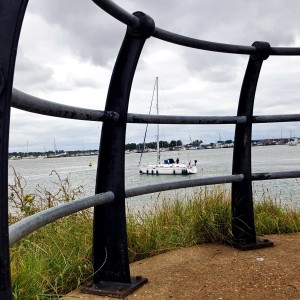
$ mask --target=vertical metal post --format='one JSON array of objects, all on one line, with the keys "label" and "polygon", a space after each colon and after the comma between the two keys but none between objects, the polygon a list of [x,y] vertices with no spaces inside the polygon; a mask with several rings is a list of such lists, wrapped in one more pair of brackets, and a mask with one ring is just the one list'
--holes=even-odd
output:
[{"label": "vertical metal post", "polygon": [[261,68],[263,61],[269,57],[270,45],[265,42],[256,42],[252,44],[257,48],[257,54],[250,56],[244,78],[241,90],[237,115],[240,116],[246,116],[247,120],[246,124],[237,124],[236,127],[234,145],[232,174],[244,174],[244,181],[237,183],[232,183],[232,223],[233,245],[238,248],[245,250],[261,247],[270,246],[274,244],[266,240],[260,240],[256,238],[256,234],[254,220],[253,199],[252,194],[252,182],[251,178],[252,174],[251,163],[251,148],[252,126],[253,109],[256,89]]},{"label": "vertical metal post", "polygon": [[6,300],[11,298],[10,264],[9,253],[8,228],[8,149],[9,133],[10,111],[12,89],[15,63],[16,56],[19,37],[23,19],[25,12],[28,0],[1,0],[0,9],[0,299]]},{"label": "vertical metal post", "polygon": [[125,145],[126,123],[129,99],[132,82],[137,64],[144,44],[146,39],[150,37],[154,31],[155,27],[154,21],[148,16],[141,12],[137,12],[133,14],[140,19],[140,26],[133,28],[128,27],[114,68],[109,88],[105,110],[114,111],[119,114],[119,119],[117,123],[113,123],[106,121],[103,123],[98,164],[96,184],[96,193],[108,191],[113,191],[116,198],[113,203],[103,206],[95,207],[94,214],[94,234],[93,249],[94,273],[93,285],[82,289],[82,292],[103,295],[112,295],[118,297],[124,297],[140,285],[146,282],[146,279],[140,278],[131,278],[130,276],[127,243],[126,220],[125,191]]}]

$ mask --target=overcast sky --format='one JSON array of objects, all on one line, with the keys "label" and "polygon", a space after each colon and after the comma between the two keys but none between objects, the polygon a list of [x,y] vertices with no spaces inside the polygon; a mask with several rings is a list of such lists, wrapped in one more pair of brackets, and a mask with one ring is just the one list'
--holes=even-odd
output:
[{"label": "overcast sky", "polygon": [[[49,100],[70,105],[103,110],[112,71],[126,29],[125,25],[115,20],[89,0],[30,0],[25,17],[20,39],[16,64],[14,87],[35,96]],[[243,55],[223,54],[186,48],[151,38],[146,41],[133,82],[129,108],[130,113],[148,113],[150,105],[155,77],[160,77],[160,113],[174,115],[225,115],[232,116],[236,115],[240,90],[248,57]],[[250,1],[192,0],[155,1],[121,0],[115,2],[131,13],[135,11],[143,11],[154,19],[156,26],[177,33],[204,40],[243,45],[250,45],[255,41],[267,41],[273,46],[300,47],[300,23],[299,19],[300,1],[294,0],[254,0]],[[10,151],[28,151],[34,151],[53,150],[55,140],[57,149],[98,149],[101,124],[96,123],[47,117],[12,109],[10,139]],[[299,99],[300,57],[270,57],[263,65],[257,90],[254,111],[254,115],[300,113]],[[185,144],[192,140],[200,139],[206,142],[215,142],[220,139],[234,139],[234,125],[180,125],[165,125],[161,127],[160,140],[181,139]],[[281,123],[277,124],[253,125],[253,138],[274,138],[294,136],[300,136],[299,124],[295,123]],[[142,142],[146,125],[133,125],[129,124],[127,128],[127,142]],[[155,129],[150,127],[147,142],[155,140]]]}]

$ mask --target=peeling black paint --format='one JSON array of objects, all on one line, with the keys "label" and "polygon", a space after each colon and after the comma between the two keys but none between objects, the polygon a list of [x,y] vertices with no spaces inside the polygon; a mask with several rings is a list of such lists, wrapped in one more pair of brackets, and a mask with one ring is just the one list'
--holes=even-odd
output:
[{"label": "peeling black paint", "polygon": [[272,173],[256,173],[252,175],[252,179],[255,180],[267,180],[272,178]]}]

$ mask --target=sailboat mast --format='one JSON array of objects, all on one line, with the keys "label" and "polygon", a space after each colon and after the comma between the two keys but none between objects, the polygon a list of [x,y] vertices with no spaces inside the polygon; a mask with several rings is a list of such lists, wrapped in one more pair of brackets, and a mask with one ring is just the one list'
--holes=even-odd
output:
[{"label": "sailboat mast", "polygon": [[54,148],[55,156],[57,153],[56,144],[55,137],[54,139]]},{"label": "sailboat mast", "polygon": [[[159,139],[159,124],[157,124],[157,164],[160,164],[160,156]],[[159,115],[158,98],[158,77],[156,77],[156,95],[157,101],[156,105],[157,111],[157,115]]]}]

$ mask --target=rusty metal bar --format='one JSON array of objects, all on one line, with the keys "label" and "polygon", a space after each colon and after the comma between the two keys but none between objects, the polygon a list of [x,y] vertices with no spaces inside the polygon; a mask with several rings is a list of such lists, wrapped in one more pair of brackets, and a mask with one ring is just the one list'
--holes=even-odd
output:
[{"label": "rusty metal bar", "polygon": [[[94,268],[95,272],[92,286],[84,287],[82,291],[94,294],[105,295],[111,294],[110,288],[114,286],[116,288],[122,286],[122,290],[131,290],[135,287],[146,282],[146,279],[142,279],[137,282],[130,275],[128,254],[126,224],[125,189],[125,144],[127,113],[130,93],[133,78],[138,61],[146,39],[150,37],[153,32],[155,26],[153,20],[145,14],[137,12],[133,14],[140,19],[141,25],[138,29],[128,27],[114,68],[108,92],[105,110],[117,112],[120,116],[118,121],[114,124],[107,122],[103,122],[99,153],[96,183],[96,193],[111,191],[115,194],[115,202],[100,207],[96,206],[94,212],[94,227],[93,254]],[[115,290],[113,294],[117,295],[119,291]]]},{"label": "rusty metal bar", "polygon": [[252,119],[254,102],[257,84],[261,68],[263,61],[269,57],[270,45],[264,42],[256,42],[252,45],[257,48],[259,54],[250,56],[246,70],[241,90],[237,115],[240,116],[242,115],[247,117],[247,124],[236,124],[234,149],[233,154],[233,159],[232,174],[244,174],[244,181],[237,183],[232,183],[232,223],[233,245],[238,248],[243,249],[252,249],[256,247],[268,246],[271,244],[257,239],[255,230],[252,191],[251,156]]},{"label": "rusty metal bar", "polygon": [[1,0],[0,9],[0,299],[11,299],[10,263],[9,252],[8,225],[8,156],[9,134],[10,112],[11,97],[14,73],[16,55],[16,51],[18,44],[20,32],[28,0]]},{"label": "rusty metal bar", "polygon": [[83,120],[90,121],[107,121],[116,122],[119,117],[117,113],[109,111],[104,111],[88,109],[72,106],[57,103],[45,100],[28,94],[13,88],[12,97],[12,107],[26,111],[39,114],[56,117],[63,118]]}]

